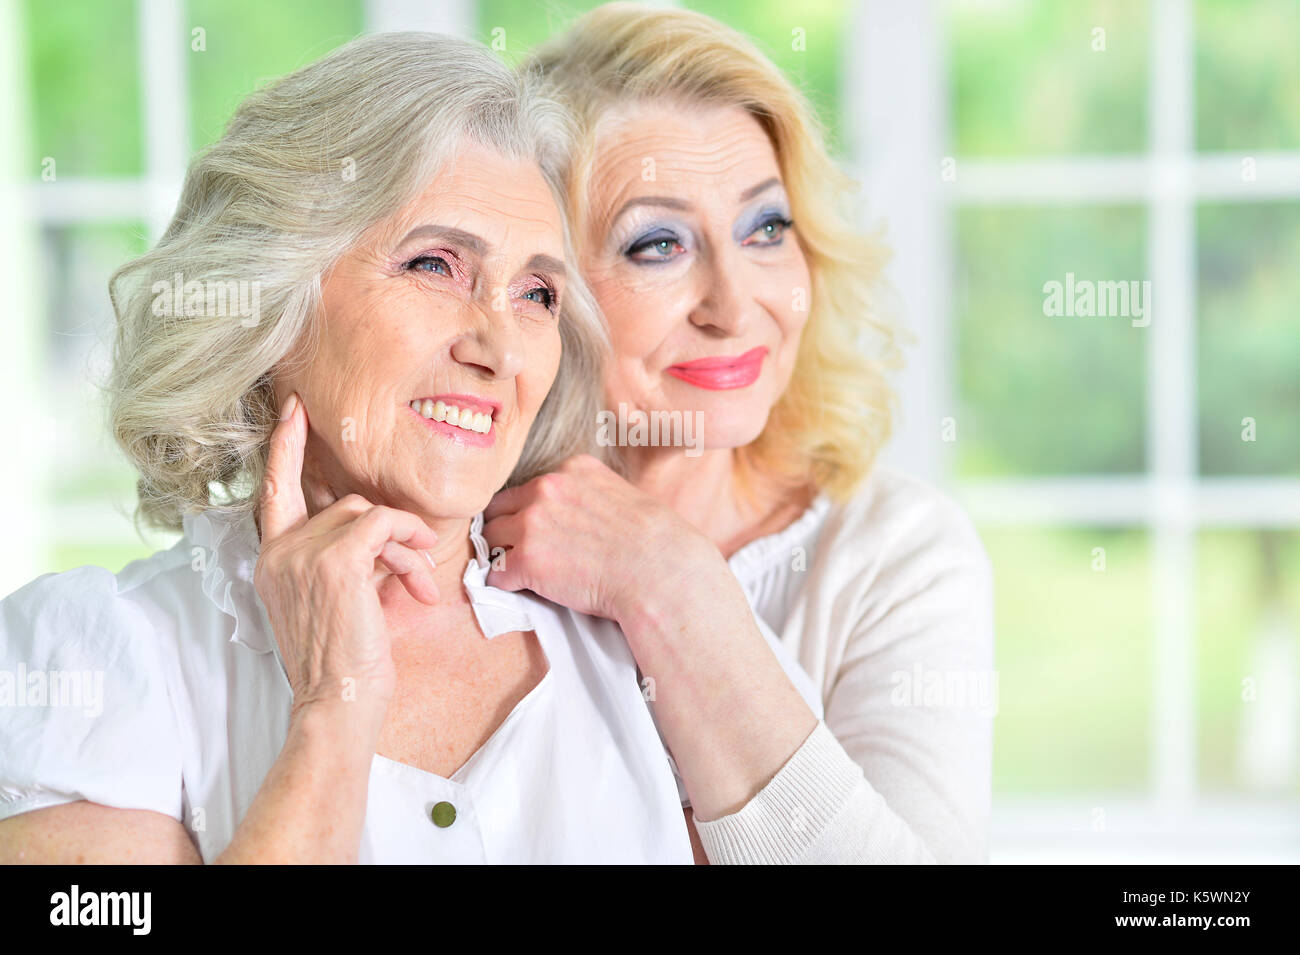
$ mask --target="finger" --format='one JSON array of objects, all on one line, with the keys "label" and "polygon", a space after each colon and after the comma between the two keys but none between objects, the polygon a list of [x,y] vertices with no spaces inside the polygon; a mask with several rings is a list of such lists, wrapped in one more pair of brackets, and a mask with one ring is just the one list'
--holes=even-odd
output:
[{"label": "finger", "polygon": [[522,485],[502,490],[493,497],[483,512],[485,520],[489,521],[494,518],[521,510],[532,498],[534,493],[533,480]]},{"label": "finger", "polygon": [[596,471],[611,471],[604,463],[594,456],[589,454],[576,454],[563,461],[559,470],[566,471],[573,471],[578,473]]},{"label": "finger", "polygon": [[390,541],[385,544],[377,561],[377,567],[382,568],[379,577],[390,575],[395,576],[413,598],[422,603],[434,605],[440,601],[440,594],[434,574],[434,563],[427,552]]},{"label": "finger", "polygon": [[272,433],[259,507],[263,542],[267,542],[300,525],[307,519],[307,510],[301,487],[303,457],[308,425],[305,409],[297,394],[293,393],[288,397],[282,410],[282,418]]},{"label": "finger", "polygon": [[482,529],[482,533],[485,539],[492,548],[500,547],[509,548],[518,547],[522,540],[523,532],[523,512],[515,512],[496,517],[485,522]]},{"label": "finger", "polygon": [[352,493],[336,500],[312,517],[312,527],[320,534],[345,528],[358,518],[377,506],[359,494]]},{"label": "finger", "polygon": [[392,541],[421,550],[431,549],[437,543],[438,535],[417,516],[409,512],[384,506],[375,506],[359,516],[340,530],[353,545],[359,547],[364,554],[371,559],[378,559],[385,543]]},{"label": "finger", "polygon": [[489,571],[484,581],[487,585],[506,591],[517,591],[531,588],[528,582],[523,554],[518,550],[507,550],[504,555],[491,563]]}]

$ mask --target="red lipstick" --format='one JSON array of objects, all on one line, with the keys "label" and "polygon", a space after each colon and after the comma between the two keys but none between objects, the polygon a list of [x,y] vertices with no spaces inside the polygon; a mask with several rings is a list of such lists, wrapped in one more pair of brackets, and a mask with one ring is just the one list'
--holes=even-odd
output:
[{"label": "red lipstick", "polygon": [[768,347],[760,346],[738,356],[722,356],[705,358],[673,365],[667,369],[667,373],[695,386],[711,390],[724,390],[744,388],[756,381],[761,372],[763,362],[768,353]]}]

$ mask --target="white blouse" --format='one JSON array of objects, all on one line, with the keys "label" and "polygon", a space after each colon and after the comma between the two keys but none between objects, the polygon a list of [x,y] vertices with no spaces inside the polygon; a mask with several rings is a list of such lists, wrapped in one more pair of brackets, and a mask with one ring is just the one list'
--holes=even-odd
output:
[{"label": "white blouse", "polygon": [[[214,511],[185,518],[183,537],[175,546],[129,565],[116,575],[96,566],[43,576],[0,602],[0,818],[82,799],[113,807],[152,810],[184,822],[203,859],[210,862],[228,845],[286,739],[292,697],[275,638],[252,581],[259,543],[251,517],[235,522]],[[506,592],[485,584],[489,564],[480,515],[471,526],[475,553],[462,579],[485,637],[516,631],[535,631],[550,670],[475,754],[448,779],[375,754],[359,858],[362,863],[691,863],[693,859],[673,773],[638,681],[637,667],[620,630],[609,621],[578,615],[531,594]]]}]

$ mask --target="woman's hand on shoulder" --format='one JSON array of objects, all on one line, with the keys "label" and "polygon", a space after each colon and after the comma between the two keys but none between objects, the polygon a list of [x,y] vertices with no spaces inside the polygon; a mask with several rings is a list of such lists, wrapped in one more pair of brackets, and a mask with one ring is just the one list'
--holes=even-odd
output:
[{"label": "woman's hand on shoulder", "polygon": [[576,611],[619,621],[657,601],[671,601],[686,585],[711,572],[730,572],[715,545],[668,506],[642,491],[592,456],[580,455],[566,460],[558,469],[496,495],[485,511],[484,535],[494,552],[503,547],[505,554],[493,560],[487,583],[505,590],[527,589]]}]

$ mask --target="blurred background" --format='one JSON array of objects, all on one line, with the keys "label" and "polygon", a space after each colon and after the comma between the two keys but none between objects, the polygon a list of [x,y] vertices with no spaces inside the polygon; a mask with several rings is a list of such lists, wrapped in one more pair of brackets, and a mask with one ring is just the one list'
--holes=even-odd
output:
[{"label": "blurred background", "polygon": [[[863,184],[863,222],[883,221],[896,254],[891,273],[917,344],[898,380],[904,417],[884,461],[939,485],[970,510],[996,567],[999,687],[992,850],[993,862],[1300,861],[1300,229],[1300,0],[935,0],[707,0],[684,3],[749,33],[812,98],[841,161]],[[0,351],[0,396],[19,411],[0,488],[12,508],[0,560],[0,593],[39,575],[91,562],[114,570],[173,541],[135,532],[133,476],[104,434],[100,381],[112,326],[106,283],[113,268],[149,247],[171,216],[189,155],[217,137],[242,95],[365,31],[426,28],[491,42],[510,61],[594,3],[399,0],[0,0],[0,125],[4,226],[0,248],[7,343]],[[1076,279],[1151,282],[1151,320],[1045,316],[1044,283]]]}]

